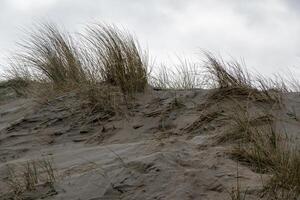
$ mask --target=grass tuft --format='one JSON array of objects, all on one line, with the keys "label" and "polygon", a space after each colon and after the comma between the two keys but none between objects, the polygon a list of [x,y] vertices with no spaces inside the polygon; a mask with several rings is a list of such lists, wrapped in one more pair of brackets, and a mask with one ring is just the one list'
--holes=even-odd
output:
[{"label": "grass tuft", "polygon": [[56,182],[56,178],[55,169],[54,169],[52,160],[48,159],[44,159],[40,160],[36,160],[28,161],[19,168],[20,167],[14,167],[10,165],[8,165],[8,177],[7,182],[11,189],[12,195],[12,199],[22,199],[22,195],[27,191],[35,191],[38,185],[43,184],[48,184],[54,191],[54,183]]},{"label": "grass tuft", "polygon": [[[74,92],[78,92],[82,100],[82,105],[89,107],[92,112],[97,111],[115,113],[119,110],[123,101],[129,99],[135,93],[144,91],[148,83],[147,60],[146,53],[141,51],[137,41],[132,35],[113,26],[105,25],[96,25],[88,26],[86,35],[78,38],[82,40],[78,43],[72,35],[62,30],[53,24],[46,23],[36,25],[25,40],[19,43],[20,52],[10,58],[11,63],[10,68],[7,72],[8,78],[12,84],[13,89],[19,94],[27,94],[37,98],[39,102],[44,102],[63,93]],[[31,85],[25,91],[20,85]]]},{"label": "grass tuft", "polygon": [[233,157],[250,166],[257,171],[261,173],[266,173],[270,174],[270,177],[265,188],[266,193],[276,199],[280,199],[279,196],[286,196],[282,199],[293,199],[293,197],[300,195],[300,154],[299,149],[290,148],[293,144],[292,140],[287,135],[277,131],[275,125],[277,119],[268,113],[262,116],[257,117],[253,119],[249,113],[249,110],[238,109],[241,111],[239,115],[234,114],[231,120],[233,120],[235,125],[235,131],[231,130],[231,133],[226,133],[220,138],[228,138],[233,139],[238,142],[231,151],[230,153]]},{"label": "grass tuft", "polygon": [[[13,70],[24,75],[24,68],[36,72],[34,78],[41,81],[50,82],[57,88],[59,88],[74,84],[80,83],[86,80],[85,73],[81,65],[80,54],[75,45],[74,40],[70,34],[62,31],[56,26],[53,24],[40,24],[35,26],[33,31],[29,32],[29,36],[19,44],[20,52],[14,57],[14,61],[19,65],[19,70]],[[20,66],[24,66],[21,70]]]},{"label": "grass tuft", "polygon": [[228,62],[226,63],[222,60],[217,58],[213,55],[210,53],[206,52],[205,55],[207,57],[206,66],[205,64],[206,73],[208,74],[208,78],[210,81],[211,86],[214,88],[245,88],[245,89],[253,87],[252,82],[252,80],[250,74],[245,70],[244,70],[238,62]]},{"label": "grass tuft", "polygon": [[138,43],[133,36],[126,32],[121,30],[114,26],[98,24],[87,27],[87,34],[85,37],[89,44],[89,52],[91,52],[94,59],[92,63],[92,69],[96,70],[104,82],[113,86],[121,87],[122,92],[129,94],[137,92],[143,92],[147,84],[147,60],[145,54],[141,51]]},{"label": "grass tuft", "polygon": [[207,59],[205,67],[206,71],[207,84],[209,88],[216,89],[210,95],[208,102],[223,101],[221,100],[234,98],[236,99],[241,98],[248,99],[259,102],[263,102],[275,104],[281,102],[281,93],[286,91],[286,86],[281,78],[278,75],[278,79],[268,79],[261,76],[255,76],[251,74],[245,69],[243,68],[241,64],[236,61],[230,62],[225,62],[221,59],[217,58],[210,53],[205,53]]}]

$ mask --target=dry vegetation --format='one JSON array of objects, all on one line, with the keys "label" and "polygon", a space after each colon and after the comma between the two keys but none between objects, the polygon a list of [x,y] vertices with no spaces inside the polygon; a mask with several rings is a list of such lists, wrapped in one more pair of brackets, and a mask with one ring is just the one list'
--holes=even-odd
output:
[{"label": "dry vegetation", "polygon": [[[222,137],[228,139],[235,140],[236,144],[229,153],[234,158],[251,167],[257,172],[270,174],[271,178],[267,182],[265,189],[265,194],[271,196],[276,199],[293,199],[300,194],[300,184],[299,180],[300,176],[299,163],[300,154],[299,149],[292,147],[292,141],[287,134],[276,131],[275,125],[278,121],[274,116],[268,115],[258,116],[254,119],[250,118],[248,110],[243,110],[241,115],[230,118],[235,122],[235,127],[232,132],[228,132],[221,136]],[[285,196],[283,198],[279,196]]]},{"label": "dry vegetation", "polygon": [[209,98],[210,102],[223,100],[227,98],[247,98],[252,101],[261,102],[266,102],[272,104],[276,103],[280,104],[281,98],[281,93],[287,91],[287,87],[282,79],[277,79],[265,78],[262,76],[254,76],[251,74],[236,61],[230,62],[225,62],[221,59],[216,58],[210,53],[205,53],[207,60],[205,67],[207,75],[206,77],[210,88],[216,88],[215,92],[212,92]]},{"label": "dry vegetation", "polygon": [[201,88],[205,85],[205,81],[203,78],[203,72],[200,67],[199,64],[193,63],[186,59],[183,60],[179,59],[179,64],[176,65],[171,68],[166,67],[168,66],[163,65],[157,69],[153,71],[152,75],[150,77],[150,83],[154,88],[159,89],[194,89]]},{"label": "dry vegetation", "polygon": [[[277,130],[276,124],[281,122],[276,113],[284,113],[284,104],[281,99],[289,90],[283,79],[266,79],[262,77],[258,77],[254,78],[237,63],[225,63],[217,59],[210,54],[207,54],[208,60],[206,68],[212,84],[212,88],[214,88],[207,98],[205,105],[200,107],[204,114],[192,126],[188,127],[189,131],[196,129],[207,123],[219,117],[218,115],[210,116],[213,112],[209,112],[209,106],[215,107],[219,104],[227,122],[231,128],[224,130],[215,136],[217,144],[224,143],[234,144],[229,153],[233,158],[249,166],[259,173],[268,173],[270,177],[266,184],[263,196],[267,196],[271,199],[296,199],[300,193],[300,169],[299,165],[300,153],[298,148],[294,144],[288,133],[283,133]],[[241,199],[241,196],[235,195],[231,199]],[[227,101],[228,105],[224,107]]]},{"label": "dry vegetation", "polygon": [[97,25],[89,26],[87,29],[88,34],[84,38],[89,42],[88,47],[88,51],[95,59],[89,59],[90,69],[97,70],[103,81],[114,86],[119,86],[124,93],[144,92],[147,82],[147,57],[145,53],[141,51],[139,45],[133,37],[128,33],[124,32],[113,26]]},{"label": "dry vegetation", "polygon": [[[62,31],[54,25],[44,24],[37,27],[24,42],[20,44],[21,50],[12,60],[12,66],[9,74],[11,79],[7,83],[20,95],[37,93],[32,89],[37,88],[39,92],[46,88],[47,94],[51,94],[50,90],[55,92],[76,91],[82,99],[83,105],[89,108],[94,112],[106,112],[114,114],[121,110],[121,105],[126,104],[127,99],[138,92],[143,92],[149,83],[159,89],[190,89],[204,87],[212,89],[202,109],[204,114],[200,116],[199,120],[191,125],[186,131],[198,129],[202,125],[210,122],[219,116],[224,114],[232,127],[216,137],[217,143],[229,143],[234,144],[229,153],[232,157],[250,166],[258,172],[270,174],[270,178],[265,190],[265,195],[272,195],[272,199],[295,199],[300,193],[300,157],[299,150],[290,148],[290,139],[286,134],[278,132],[274,125],[278,120],[274,114],[274,110],[278,111],[285,108],[282,102],[282,94],[291,91],[281,78],[271,79],[252,75],[248,72],[237,62],[225,62],[215,57],[210,53],[206,53],[207,61],[203,69],[199,70],[198,66],[185,61],[173,71],[163,67],[155,76],[148,76],[147,56],[140,48],[138,42],[130,34],[115,27],[100,24],[89,26],[85,35],[81,36],[81,45],[75,40],[71,34]],[[27,163],[21,182],[11,170],[11,184],[15,194],[25,190],[32,190],[39,181],[36,163]],[[207,111],[211,106],[228,100],[232,106],[223,114]],[[43,165],[48,175],[48,182],[54,183],[53,170],[50,163],[45,161]],[[232,199],[246,199],[239,193],[233,194]],[[290,84],[294,89],[299,86],[294,80]],[[257,104],[261,105],[252,112],[251,108]],[[262,104],[265,109],[260,109]]]},{"label": "dry vegetation", "polygon": [[50,187],[52,191],[55,191],[54,186],[55,181],[56,183],[56,175],[54,167],[51,159],[44,159],[42,160],[36,160],[28,161],[21,166],[8,166],[8,181],[12,195],[11,198],[16,199],[23,199],[22,196],[24,192],[28,192],[36,190],[39,185],[46,185]]},{"label": "dry vegetation", "polygon": [[[28,37],[19,44],[20,50],[18,54],[14,55],[10,59],[11,66],[7,73],[7,77],[14,83],[13,88],[19,93],[25,85],[30,85],[30,89],[28,89],[26,94],[46,98],[50,98],[62,92],[75,91],[83,98],[84,106],[88,106],[93,110],[107,111],[111,112],[118,108],[120,102],[127,98],[125,96],[131,97],[137,92],[143,92],[147,85],[147,63],[146,54],[140,50],[138,42],[128,33],[113,26],[103,25],[94,25],[87,28],[87,34],[80,37],[82,41],[78,42],[72,35],[52,24],[42,24],[34,27],[33,31],[30,31]],[[17,84],[22,81],[22,85]]]}]

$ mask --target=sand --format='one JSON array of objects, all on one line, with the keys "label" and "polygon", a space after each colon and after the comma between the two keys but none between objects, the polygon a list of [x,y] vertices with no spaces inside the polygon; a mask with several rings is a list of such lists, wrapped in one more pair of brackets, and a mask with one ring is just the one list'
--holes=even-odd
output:
[{"label": "sand", "polygon": [[[209,199],[230,199],[230,193],[237,185],[237,179],[241,185],[241,192],[247,191],[247,199],[260,199],[259,193],[262,189],[264,176],[255,172],[248,166],[239,164],[226,153],[230,144],[214,144],[213,136],[226,129],[226,122],[221,115],[210,121],[206,125],[192,131],[188,131],[189,126],[197,121],[202,111],[197,108],[203,102],[208,91],[204,90],[176,91],[167,90],[161,91],[152,90],[138,96],[130,112],[124,116],[109,116],[104,113],[92,114],[83,113],[75,94],[68,94],[59,97],[45,104],[40,104],[29,98],[10,98],[0,102],[0,199],[7,199],[11,198],[10,188],[7,183],[8,175],[8,166],[21,166],[29,160],[51,159],[55,168],[56,179],[54,189],[42,184],[38,186],[35,191],[27,192],[22,195],[22,199],[41,199],[104,200],[124,199],[151,200],[155,199],[168,200]],[[300,116],[299,95],[290,95],[287,99],[288,110]],[[287,127],[296,137],[300,124],[296,122]],[[180,102],[177,106],[176,101]]]}]

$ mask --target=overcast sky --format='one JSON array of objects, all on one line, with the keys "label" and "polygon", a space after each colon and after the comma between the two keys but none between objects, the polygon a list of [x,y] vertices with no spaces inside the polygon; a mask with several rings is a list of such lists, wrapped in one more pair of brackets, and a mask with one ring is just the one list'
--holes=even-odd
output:
[{"label": "overcast sky", "polygon": [[152,58],[155,58],[156,62],[170,62],[170,57],[177,55],[192,57],[198,56],[201,50],[208,50],[226,57],[230,56],[238,59],[243,59],[249,68],[264,73],[277,73],[281,70],[288,68],[295,70],[300,66],[300,1],[295,0],[175,0],[0,0],[0,62],[5,64],[4,57],[7,52],[15,46],[15,42],[22,36],[21,28],[30,26],[35,21],[45,20],[54,22],[62,25],[71,31],[79,31],[85,23],[98,21],[112,23],[124,26],[137,36],[143,47],[148,49]]}]

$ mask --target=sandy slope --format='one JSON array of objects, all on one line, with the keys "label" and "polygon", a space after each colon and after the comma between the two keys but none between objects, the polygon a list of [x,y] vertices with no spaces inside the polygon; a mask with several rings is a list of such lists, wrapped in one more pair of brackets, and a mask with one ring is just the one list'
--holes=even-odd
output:
[{"label": "sandy slope", "polygon": [[[7,165],[21,166],[28,160],[33,160],[52,157],[57,173],[57,179],[54,192],[45,186],[40,186],[33,192],[28,192],[23,195],[23,199],[80,199],[84,200],[117,199],[139,199],[143,200],[158,199],[182,200],[187,199],[230,199],[229,193],[236,185],[238,168],[239,180],[242,186],[242,190],[247,190],[247,199],[258,199],[258,193],[262,186],[262,176],[252,171],[246,166],[237,166],[237,162],[229,158],[226,153],[227,145],[215,145],[210,133],[216,133],[221,130],[222,126],[226,126],[222,117],[194,131],[190,132],[185,129],[198,119],[200,111],[196,108],[202,102],[207,91],[196,90],[192,91],[150,91],[146,94],[139,96],[130,112],[125,116],[117,116],[111,117],[104,114],[94,114],[86,115],[81,109],[75,95],[69,94],[58,98],[44,105],[35,104],[31,99],[14,98],[7,101],[1,101],[0,108],[0,189],[1,199],[9,199],[7,180],[8,173]],[[298,114],[299,108],[296,95],[293,99],[290,108],[295,107]],[[297,132],[299,124],[294,123],[293,132]],[[181,102],[180,106],[175,103],[175,98]]]}]

